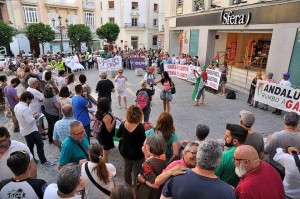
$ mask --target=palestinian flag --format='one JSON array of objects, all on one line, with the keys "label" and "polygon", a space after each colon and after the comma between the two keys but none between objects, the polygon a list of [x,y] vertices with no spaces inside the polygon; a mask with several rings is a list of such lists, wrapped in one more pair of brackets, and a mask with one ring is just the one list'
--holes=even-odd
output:
[{"label": "palestinian flag", "polygon": [[196,97],[198,93],[199,86],[201,81],[202,75],[200,74],[198,74],[198,78],[196,79],[196,83],[192,96],[192,100],[195,101],[196,101]]},{"label": "palestinian flag", "polygon": [[219,63],[219,56],[217,55],[213,58],[213,62],[215,65]]}]

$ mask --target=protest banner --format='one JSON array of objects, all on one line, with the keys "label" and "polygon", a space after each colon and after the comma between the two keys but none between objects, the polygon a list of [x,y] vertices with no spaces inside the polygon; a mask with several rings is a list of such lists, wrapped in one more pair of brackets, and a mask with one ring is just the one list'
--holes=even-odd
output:
[{"label": "protest banner", "polygon": [[97,57],[97,59],[98,67],[99,71],[105,71],[103,72],[108,71],[117,70],[122,68],[122,60],[120,63],[120,59],[118,57],[106,59],[99,57]]},{"label": "protest banner", "polygon": [[80,69],[85,70],[85,69],[78,61],[78,60],[77,56],[72,56],[70,57],[64,58],[62,59],[67,67],[71,69],[71,71],[77,70]]},{"label": "protest banner", "polygon": [[267,81],[263,81],[259,80],[257,83],[257,86],[255,91],[254,100],[271,106],[285,111],[289,112],[293,111],[300,115],[300,89],[296,89],[284,86],[279,84],[273,83],[268,83]]},{"label": "protest banner", "polygon": [[218,90],[219,86],[219,84],[221,76],[221,72],[219,71],[214,70],[210,69],[205,70],[207,71],[208,77],[207,82],[207,86],[212,88],[213,89]]},{"label": "protest banner", "polygon": [[146,68],[145,58],[130,58],[131,68],[133,70],[135,70],[137,68],[142,68],[144,71]]},{"label": "protest banner", "polygon": [[[176,77],[186,80],[190,82],[196,82],[194,75],[194,70],[198,71],[198,73],[201,73],[201,69],[202,68],[191,65],[182,65],[168,64],[164,64],[164,70],[168,72],[170,76]],[[207,86],[212,88],[213,89],[218,90],[221,74],[222,73],[215,70],[207,69],[208,76],[207,85]]]}]

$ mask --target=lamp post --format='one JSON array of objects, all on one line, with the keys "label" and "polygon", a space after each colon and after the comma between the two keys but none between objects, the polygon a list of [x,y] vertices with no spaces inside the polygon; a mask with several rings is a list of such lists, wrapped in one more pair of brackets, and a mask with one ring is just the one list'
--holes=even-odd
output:
[{"label": "lamp post", "polygon": [[62,34],[65,29],[67,29],[68,24],[68,20],[66,18],[65,22],[66,26],[63,26],[61,22],[61,18],[62,19],[60,15],[59,14],[58,19],[59,25],[55,27],[55,20],[54,18],[52,19],[53,27],[57,29],[58,30],[59,30],[61,38],[60,37],[61,41],[60,48],[61,54],[63,51],[63,38]]}]

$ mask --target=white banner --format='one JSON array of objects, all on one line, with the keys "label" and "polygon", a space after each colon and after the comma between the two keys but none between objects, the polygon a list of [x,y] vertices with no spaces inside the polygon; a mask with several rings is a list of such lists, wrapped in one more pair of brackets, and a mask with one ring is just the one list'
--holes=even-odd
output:
[{"label": "white banner", "polygon": [[86,70],[85,69],[78,61],[78,57],[76,56],[70,56],[72,57],[63,58],[63,60],[66,66],[70,68],[72,71],[80,69]]},{"label": "white banner", "polygon": [[[169,64],[165,64],[164,66],[164,70],[168,72],[170,76],[177,77],[186,80],[190,82],[196,82],[194,75],[194,70],[198,71],[198,73],[201,73],[201,69],[202,68],[191,65],[181,65]],[[215,70],[207,69],[208,76],[207,85],[208,86],[216,90],[218,90],[221,74],[221,72]]]},{"label": "white banner", "polygon": [[274,83],[268,83],[267,81],[263,81],[260,80],[257,82],[257,86],[255,91],[254,100],[271,106],[288,112],[296,112],[299,116],[300,114],[300,89],[295,89],[278,84]]},{"label": "white banner", "polygon": [[99,71],[106,71],[117,70],[122,68],[122,59],[118,58],[118,57],[106,59],[99,57],[98,56],[97,60]]}]

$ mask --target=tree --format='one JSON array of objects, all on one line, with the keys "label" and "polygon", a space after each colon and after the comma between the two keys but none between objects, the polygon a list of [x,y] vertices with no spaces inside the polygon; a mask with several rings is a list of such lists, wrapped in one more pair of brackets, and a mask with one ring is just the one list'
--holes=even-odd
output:
[{"label": "tree", "polygon": [[12,41],[12,37],[16,35],[17,33],[16,29],[15,29],[9,25],[0,20],[0,46],[5,46],[5,47],[9,45]]},{"label": "tree", "polygon": [[73,48],[77,46],[78,48],[79,46],[79,50],[81,53],[81,49],[80,46],[81,42],[85,42],[87,43],[91,41],[92,41],[92,35],[91,31],[89,27],[83,24],[77,24],[75,25],[69,25],[68,27],[68,31],[67,35],[70,40],[70,45],[72,46],[72,50],[73,52]]},{"label": "tree", "polygon": [[25,34],[27,34],[26,35],[30,41],[34,41],[35,40],[42,44],[42,51],[44,55],[44,45],[46,42],[50,42],[54,40],[55,38],[55,33],[49,25],[46,25],[42,23],[34,23],[27,26],[26,30],[27,30]]},{"label": "tree", "polygon": [[106,39],[108,43],[112,44],[111,43],[117,40],[120,30],[119,26],[117,24],[110,22],[96,29],[96,33],[100,39]]}]

